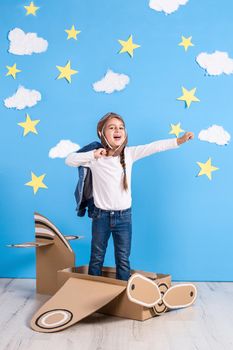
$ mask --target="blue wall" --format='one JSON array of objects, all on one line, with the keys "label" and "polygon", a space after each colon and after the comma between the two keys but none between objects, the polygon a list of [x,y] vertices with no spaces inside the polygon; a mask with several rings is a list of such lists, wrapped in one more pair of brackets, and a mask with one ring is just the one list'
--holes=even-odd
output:
[{"label": "blue wall", "polygon": [[[169,138],[170,124],[180,122],[183,129],[194,132],[195,139],[177,149],[150,156],[135,163],[132,178],[133,213],[133,237],[131,265],[135,268],[172,274],[174,280],[202,280],[233,281],[233,273],[231,253],[233,244],[232,203],[233,194],[232,179],[233,174],[232,145],[223,146],[201,141],[197,137],[199,132],[214,124],[222,125],[231,135],[233,126],[232,112],[233,108],[232,90],[233,80],[232,75],[207,76],[194,60],[200,52],[226,51],[233,57],[232,35],[233,31],[232,13],[233,3],[229,0],[221,1],[221,8],[214,6],[211,0],[203,1],[191,0],[169,16],[149,8],[148,1],[119,0],[85,1],[72,0],[62,1],[34,1],[40,8],[35,16],[25,16],[24,2],[16,0],[0,2],[2,18],[0,23],[1,61],[0,89],[1,137],[1,246],[1,277],[35,277],[35,249],[9,249],[6,244],[34,241],[33,212],[37,211],[54,222],[64,234],[85,234],[85,239],[72,244],[76,254],[76,265],[88,264],[91,234],[91,220],[86,216],[82,218],[76,216],[73,192],[78,178],[77,169],[66,166],[63,158],[52,159],[48,157],[48,151],[62,139],[68,139],[82,146],[96,139],[96,123],[107,111],[115,111],[124,117],[129,135],[129,145],[145,144],[156,140]],[[46,52],[29,56],[17,56],[7,52],[9,44],[6,34],[16,26],[27,32],[35,32],[50,43]],[[20,84],[29,89],[41,91],[42,99],[36,106],[22,110],[7,109],[2,100],[14,94]],[[108,94],[95,92],[91,85],[104,76],[109,67],[115,72],[127,74],[130,78],[130,82],[123,91]],[[200,101],[187,109],[182,102],[175,99],[181,95],[182,85],[188,89],[197,88],[196,94]],[[22,129],[17,124],[25,119],[26,112],[34,119],[40,119],[37,129],[38,135],[30,133],[23,138]],[[127,40],[130,34],[141,47],[135,50],[133,59],[127,54],[117,54],[121,47],[117,39]],[[68,84],[64,79],[57,80],[58,72],[56,65],[64,66],[68,60],[79,73],[72,76],[72,83]],[[219,170],[212,173],[212,181],[205,176],[197,177],[199,168],[196,162],[204,162],[210,157]],[[49,189],[40,189],[34,196],[32,188],[23,184],[31,180],[31,170],[37,175],[46,174],[44,181]],[[186,52],[178,44],[181,40],[181,35],[192,36],[193,46]],[[14,79],[6,76],[6,67],[15,64],[23,71]],[[68,40],[64,29],[70,29],[73,24],[81,31],[76,40]],[[111,240],[104,265],[114,265],[112,240]]]}]

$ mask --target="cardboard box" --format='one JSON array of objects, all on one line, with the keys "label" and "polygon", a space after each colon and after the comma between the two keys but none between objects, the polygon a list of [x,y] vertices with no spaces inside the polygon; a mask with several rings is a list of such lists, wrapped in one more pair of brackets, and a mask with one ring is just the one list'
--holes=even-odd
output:
[{"label": "cardboard box", "polygon": [[[143,321],[155,316],[153,308],[148,308],[134,303],[130,301],[127,295],[126,290],[124,292],[119,294],[116,298],[100,309],[99,308],[98,312],[109,315],[132,319],[136,320]],[[92,281],[96,281],[103,282],[103,289],[104,287],[104,283],[115,285],[127,286],[127,281],[123,281],[115,279],[116,273],[115,268],[107,267],[103,267],[102,272],[103,276],[94,276],[88,275],[88,266],[84,265],[86,266],[72,267],[57,271],[57,290],[59,290],[70,277]],[[149,278],[155,282],[159,286],[161,285],[165,287],[164,293],[171,285],[171,276],[169,275],[152,273],[153,272],[146,272],[138,270],[131,270],[131,274],[135,273],[139,273],[144,276]],[[161,312],[163,307],[161,304]]]}]

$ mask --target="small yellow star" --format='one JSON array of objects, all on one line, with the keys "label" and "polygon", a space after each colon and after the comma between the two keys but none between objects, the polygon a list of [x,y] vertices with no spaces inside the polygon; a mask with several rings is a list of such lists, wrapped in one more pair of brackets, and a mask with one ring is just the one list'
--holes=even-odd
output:
[{"label": "small yellow star", "polygon": [[31,2],[29,6],[24,6],[24,7],[27,11],[26,15],[27,15],[31,14],[35,16],[36,15],[36,11],[40,8],[38,6],[37,8],[34,4],[34,2]]},{"label": "small yellow star", "polygon": [[187,38],[186,39],[183,35],[182,38],[182,42],[181,42],[177,45],[182,46],[183,46],[186,52],[188,48],[189,46],[193,46],[195,45],[191,42],[192,36],[191,36]]},{"label": "small yellow star", "polygon": [[211,181],[211,172],[214,171],[218,170],[220,168],[218,168],[214,166],[212,166],[211,162],[211,158],[209,158],[206,162],[206,163],[197,162],[198,165],[200,166],[201,170],[198,174],[198,176],[204,175],[208,175],[207,176]]},{"label": "small yellow star", "polygon": [[22,71],[18,69],[17,70],[16,63],[12,66],[7,66],[5,67],[9,70],[8,71],[6,75],[7,76],[11,75],[15,80],[16,76],[16,72],[17,73]]},{"label": "small yellow star", "polygon": [[77,40],[77,34],[78,34],[82,31],[75,30],[75,28],[73,24],[72,27],[70,30],[65,30],[65,31],[68,35],[67,40],[71,38],[72,38],[76,40]]},{"label": "small yellow star", "polygon": [[119,40],[118,41],[122,46],[121,51],[120,49],[119,53],[122,53],[127,52],[132,58],[133,56],[133,50],[140,47],[140,45],[134,44],[132,41],[132,36],[131,34],[127,41]]},{"label": "small yellow star", "polygon": [[171,126],[171,132],[170,130],[169,134],[175,134],[176,136],[177,137],[178,137],[180,133],[184,131],[184,129],[183,131],[180,127],[180,123],[179,123],[175,125],[174,124],[170,124]]},{"label": "small yellow star", "polygon": [[39,188],[48,188],[43,182],[43,180],[46,174],[44,174],[42,175],[37,177],[32,171],[31,174],[32,179],[31,181],[26,183],[25,185],[33,187],[34,194],[36,194]]},{"label": "small yellow star", "polygon": [[199,102],[200,100],[194,95],[196,91],[196,88],[194,88],[188,91],[186,88],[182,87],[182,89],[183,95],[180,97],[176,99],[179,100],[185,101],[186,107],[190,108],[191,102]]},{"label": "small yellow star", "polygon": [[66,66],[62,67],[63,66],[56,66],[59,71],[61,72],[59,76],[58,75],[57,79],[65,78],[70,84],[71,82],[71,75],[79,73],[77,72],[79,71],[73,70],[71,69],[70,65],[70,61],[69,61]]},{"label": "small yellow star", "polygon": [[17,124],[25,129],[24,130],[23,136],[25,136],[30,132],[37,134],[38,134],[38,133],[35,127],[40,121],[41,120],[31,120],[29,115],[27,113],[26,116],[26,120],[25,122],[21,122]]}]

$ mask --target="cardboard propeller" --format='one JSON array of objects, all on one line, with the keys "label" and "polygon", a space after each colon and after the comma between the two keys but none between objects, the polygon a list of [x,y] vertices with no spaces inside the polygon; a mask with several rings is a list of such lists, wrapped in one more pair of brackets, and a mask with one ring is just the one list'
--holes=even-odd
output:
[{"label": "cardboard propeller", "polygon": [[187,307],[192,305],[196,299],[197,293],[196,286],[190,283],[173,285],[169,289],[165,284],[158,285],[153,281],[148,278],[137,273],[134,273],[128,281],[127,290],[127,295],[130,301],[143,306],[148,307],[152,307],[156,315],[167,309],[174,309]]}]

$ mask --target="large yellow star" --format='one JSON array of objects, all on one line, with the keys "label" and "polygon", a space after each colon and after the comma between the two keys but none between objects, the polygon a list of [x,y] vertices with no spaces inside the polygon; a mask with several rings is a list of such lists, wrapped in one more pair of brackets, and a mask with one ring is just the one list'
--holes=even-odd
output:
[{"label": "large yellow star", "polygon": [[184,129],[183,131],[180,127],[180,123],[179,123],[175,125],[174,124],[170,124],[171,126],[171,132],[170,130],[169,134],[175,134],[176,136],[177,137],[178,137],[180,133],[184,131]]},{"label": "large yellow star", "polygon": [[32,133],[38,134],[38,133],[35,127],[40,121],[41,120],[31,120],[29,115],[27,113],[26,116],[26,120],[25,122],[21,122],[17,124],[25,129],[24,130],[23,136],[25,136],[30,132],[34,132]]},{"label": "large yellow star", "polygon": [[118,52],[121,53],[127,52],[132,58],[133,56],[133,50],[140,47],[140,45],[134,44],[132,41],[132,36],[131,34],[127,41],[119,40],[117,41],[122,45],[122,49]]},{"label": "large yellow star", "polygon": [[187,51],[187,50],[189,46],[193,46],[195,45],[191,42],[192,36],[191,36],[187,38],[186,39],[183,35],[182,37],[182,42],[181,42],[177,45],[182,46],[184,46],[185,51]]},{"label": "large yellow star", "polygon": [[206,163],[197,162],[197,163],[200,167],[201,169],[199,173],[198,172],[198,176],[204,175],[208,175],[207,176],[211,181],[211,175],[212,171],[214,171],[218,170],[218,168],[214,166],[212,166],[211,162],[211,158],[209,158],[206,162]]},{"label": "large yellow star", "polygon": [[180,97],[176,99],[179,100],[185,101],[186,107],[190,108],[191,102],[199,102],[200,100],[194,95],[196,90],[196,88],[194,88],[188,91],[186,88],[182,87],[182,89],[183,95]]},{"label": "large yellow star", "polygon": [[39,188],[48,188],[43,182],[43,180],[46,174],[44,174],[42,175],[37,177],[32,171],[31,174],[32,179],[31,181],[26,183],[25,185],[33,187],[34,194],[36,194]]},{"label": "large yellow star", "polygon": [[17,70],[16,63],[12,66],[7,66],[5,67],[9,70],[8,71],[6,75],[7,76],[11,75],[15,80],[16,76],[16,72],[17,73],[22,71],[18,69]]},{"label": "large yellow star", "polygon": [[38,6],[37,8],[34,4],[34,2],[31,2],[29,6],[24,6],[24,7],[27,11],[26,15],[27,15],[31,14],[35,16],[36,15],[36,11],[40,8]]},{"label": "large yellow star", "polygon": [[71,82],[71,75],[79,73],[77,72],[79,71],[73,70],[71,69],[70,65],[70,61],[69,61],[66,66],[62,67],[63,66],[56,66],[59,71],[61,72],[59,76],[58,75],[57,79],[65,78],[70,84]]},{"label": "large yellow star", "polygon": [[77,34],[78,34],[82,31],[75,30],[75,28],[73,24],[72,27],[70,30],[65,30],[65,31],[68,35],[67,40],[71,38],[72,38],[76,40],[77,40]]}]

